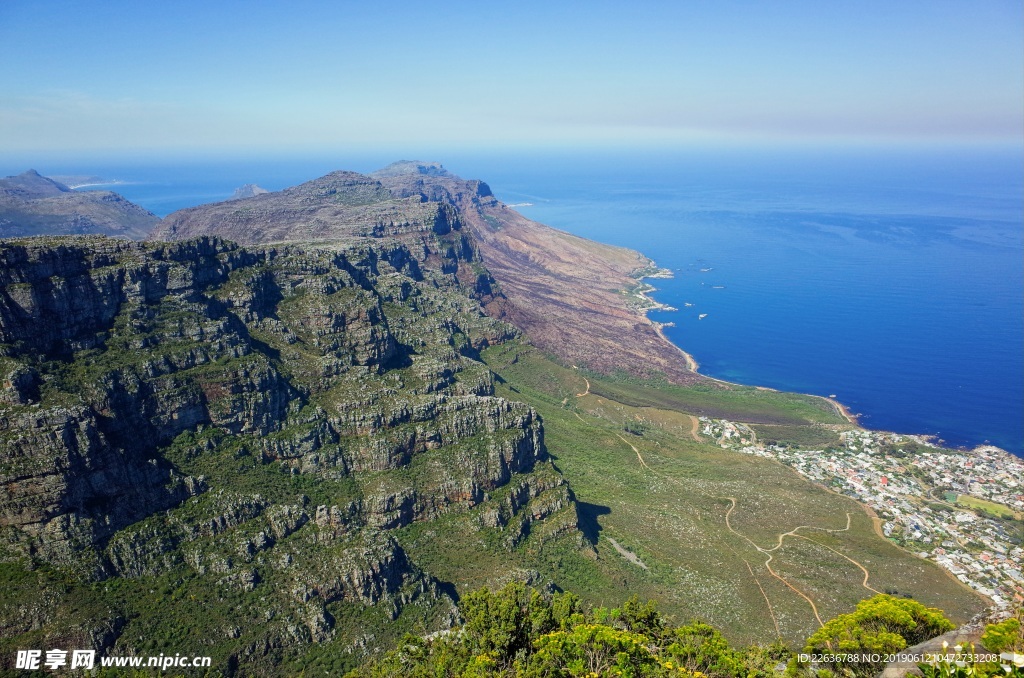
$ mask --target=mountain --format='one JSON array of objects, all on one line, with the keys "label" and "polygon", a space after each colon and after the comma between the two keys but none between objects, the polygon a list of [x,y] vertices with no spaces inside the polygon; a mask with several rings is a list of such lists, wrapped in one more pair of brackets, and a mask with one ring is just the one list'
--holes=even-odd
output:
[{"label": "mountain", "polygon": [[150,235],[151,240],[178,240],[204,235],[213,235],[244,244],[287,242],[323,242],[354,243],[361,240],[391,237],[416,240],[422,234],[432,231],[442,235],[458,227],[453,206],[437,202],[429,203],[416,198],[395,198],[388,189],[372,178],[352,172],[339,171],[282,191],[179,210],[166,217]]},{"label": "mountain", "polygon": [[264,194],[269,193],[269,191],[255,184],[245,184],[235,190],[230,199],[235,200],[253,197]]},{"label": "mountain", "polygon": [[7,197],[16,197],[26,199],[31,199],[58,196],[72,191],[67,186],[54,180],[44,177],[34,170],[28,170],[21,174],[0,179],[0,195]]},{"label": "mountain", "polygon": [[21,237],[37,235],[82,234],[98,234],[142,240],[159,220],[156,216],[113,192],[107,191],[73,191],[65,185],[42,176],[33,169],[21,174],[0,179],[0,238]]},{"label": "mountain", "polygon": [[[209,655],[224,675],[339,674],[397,645],[404,634],[442,633],[463,621],[455,604],[476,589],[520,582],[544,592],[571,591],[588,606],[615,605],[632,595],[655,599],[674,620],[707,619],[735,642],[800,644],[827,620],[879,590],[909,595],[963,623],[983,608],[983,600],[935,565],[883,539],[879,519],[849,498],[805,481],[787,465],[738,451],[760,437],[780,446],[838,450],[853,427],[823,399],[713,382],[694,374],[644,317],[639,277],[657,270],[636,252],[586,241],[525,219],[495,199],[486,183],[457,178],[435,163],[402,162],[370,176],[340,171],[280,192],[182,210],[162,221],[146,243],[96,236],[0,239],[0,582],[0,668],[10,668],[19,648],[92,648],[102,655]],[[66,191],[29,175],[18,182],[21,192]]]},{"label": "mountain", "polygon": [[554,229],[524,217],[495,198],[486,182],[463,180],[441,169],[438,164],[400,162],[372,174],[396,196],[418,197],[422,200],[454,204],[473,235],[482,258],[508,302],[497,314],[523,330],[535,345],[573,364],[607,374],[620,370],[640,376],[659,376],[681,384],[704,381],[689,369],[684,355],[660,334],[642,310],[657,305],[643,296],[642,276],[667,275],[648,258],[632,250],[601,244]]},{"label": "mountain", "polygon": [[433,236],[451,231],[461,234],[461,246],[475,251],[502,293],[485,302],[488,313],[520,327],[534,344],[572,364],[606,373],[621,370],[641,376],[662,375],[679,384],[699,381],[678,349],[659,334],[656,327],[641,311],[654,303],[642,296],[641,276],[658,272],[652,261],[632,250],[600,244],[531,221],[495,198],[486,182],[458,178],[436,163],[402,160],[368,176],[350,172],[337,172],[283,191],[230,202],[188,208],[169,215],[151,234],[152,239],[179,239],[210,234],[242,243],[293,242],[355,242],[390,237],[431,250]]}]

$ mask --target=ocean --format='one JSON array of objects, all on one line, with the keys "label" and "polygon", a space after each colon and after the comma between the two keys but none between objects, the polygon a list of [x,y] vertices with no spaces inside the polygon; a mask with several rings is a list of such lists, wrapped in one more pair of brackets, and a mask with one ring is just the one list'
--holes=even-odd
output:
[{"label": "ocean", "polygon": [[[532,219],[591,239],[637,249],[674,273],[673,279],[655,280],[655,299],[679,310],[651,313],[672,341],[695,357],[702,373],[728,381],[837,397],[869,428],[932,435],[952,446],[992,444],[1024,457],[1024,165],[1020,148],[949,148],[743,149],[731,147],[637,152],[462,153],[436,158],[457,175],[485,180],[498,197]],[[38,167],[43,174],[96,174],[127,183],[109,187],[161,216],[179,208],[228,198],[235,187],[252,182],[275,191],[339,168],[368,172],[396,158],[363,156],[183,165],[159,164]]]}]

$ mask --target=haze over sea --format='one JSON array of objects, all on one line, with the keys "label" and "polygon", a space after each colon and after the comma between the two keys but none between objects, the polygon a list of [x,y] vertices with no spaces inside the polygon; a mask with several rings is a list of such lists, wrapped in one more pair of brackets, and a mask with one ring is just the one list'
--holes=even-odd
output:
[{"label": "haze over sea", "polygon": [[[453,173],[487,181],[499,198],[535,220],[592,239],[637,249],[673,271],[674,279],[651,281],[659,288],[653,298],[680,310],[652,313],[653,320],[676,323],[665,330],[670,339],[695,357],[702,373],[729,381],[821,395],[834,394],[870,428],[934,435],[953,446],[995,445],[1024,456],[1024,203],[1021,148],[863,149],[741,150],[737,148],[679,152],[434,154]],[[227,198],[234,188],[251,181],[274,191],[340,168],[369,172],[397,158],[361,156],[180,166],[143,165],[38,167],[43,174],[92,173],[131,182],[111,188],[162,216],[178,208]]]}]

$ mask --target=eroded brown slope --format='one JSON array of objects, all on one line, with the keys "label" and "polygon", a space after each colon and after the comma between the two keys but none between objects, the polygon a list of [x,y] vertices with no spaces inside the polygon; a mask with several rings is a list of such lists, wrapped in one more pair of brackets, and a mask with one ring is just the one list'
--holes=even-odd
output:
[{"label": "eroded brown slope", "polygon": [[452,202],[458,207],[463,221],[471,230],[482,258],[509,303],[487,309],[505,318],[524,331],[534,344],[569,363],[608,373],[621,369],[641,376],[663,373],[678,384],[701,378],[687,368],[684,354],[658,334],[653,323],[641,312],[630,308],[625,290],[636,287],[638,281],[633,274],[652,265],[650,260],[633,250],[601,244],[560,231],[524,217],[495,198],[486,183],[465,180],[444,171],[436,163],[397,163],[373,174],[397,196]]}]

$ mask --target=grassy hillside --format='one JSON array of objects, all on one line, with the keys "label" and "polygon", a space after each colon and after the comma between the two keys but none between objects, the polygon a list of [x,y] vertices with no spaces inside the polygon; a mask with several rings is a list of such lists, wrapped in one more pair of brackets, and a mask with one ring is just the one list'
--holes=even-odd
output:
[{"label": "grassy hillside", "polygon": [[944,610],[955,621],[962,622],[981,610],[984,602],[933,564],[905,552],[877,535],[860,504],[809,484],[789,468],[776,462],[724,450],[700,435],[693,415],[714,411],[738,421],[775,423],[757,428],[793,444],[828,436],[847,425],[820,399],[755,389],[707,390],[602,378],[558,365],[534,349],[513,343],[485,350],[483,358],[499,378],[498,393],[532,404],[543,416],[549,452],[577,495],[582,527],[598,553],[592,566],[603,576],[582,578],[570,570],[556,575],[559,584],[598,604],[611,604],[631,594],[652,598],[680,621],[699,617],[718,627],[735,643],[768,642],[777,636],[794,643],[802,641],[828,619],[852,609],[858,600],[882,592],[898,592]]}]

